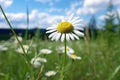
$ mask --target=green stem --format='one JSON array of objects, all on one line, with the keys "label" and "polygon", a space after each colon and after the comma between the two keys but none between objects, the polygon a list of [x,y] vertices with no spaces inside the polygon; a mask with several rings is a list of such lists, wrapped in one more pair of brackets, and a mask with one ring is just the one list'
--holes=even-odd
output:
[{"label": "green stem", "polygon": [[66,61],[66,57],[67,51],[66,53],[67,44],[66,39],[66,35],[65,33],[65,37],[64,44],[65,48],[63,49],[65,49],[64,58],[64,65],[63,65],[65,68]]},{"label": "green stem", "polygon": [[41,80],[42,75],[44,70],[44,66],[42,66],[38,75],[36,80]]},{"label": "green stem", "polygon": [[60,80],[64,80],[65,74],[64,76],[64,72],[66,64],[66,55],[67,51],[66,50],[67,45],[66,42],[67,44],[66,39],[66,35],[65,33],[64,45],[64,52],[65,50],[64,56],[64,60],[62,66],[61,73]]}]

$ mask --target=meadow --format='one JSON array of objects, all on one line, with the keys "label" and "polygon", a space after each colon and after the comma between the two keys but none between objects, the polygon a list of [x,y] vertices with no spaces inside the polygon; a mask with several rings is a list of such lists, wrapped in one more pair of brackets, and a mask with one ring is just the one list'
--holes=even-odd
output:
[{"label": "meadow", "polygon": [[[65,80],[119,80],[120,78],[120,48],[120,41],[118,37],[112,37],[111,46],[109,45],[107,39],[100,36],[98,36],[100,37],[94,40],[84,40],[84,39],[72,41],[67,42],[67,46],[71,47],[75,52],[77,55],[81,57],[81,60],[74,60],[68,57],[67,58],[66,68],[65,73]],[[29,77],[31,76],[30,71],[27,64],[26,65],[26,60],[23,54],[20,53],[16,50],[21,46],[17,43],[15,43],[15,39],[13,37],[6,41],[0,41],[0,47],[1,45],[0,52],[0,80],[33,80]],[[50,70],[58,71],[61,64],[63,58],[63,54],[60,54],[59,47],[63,46],[63,43],[58,41],[58,42],[47,40],[41,40],[36,36],[29,40],[25,40],[21,41],[23,45],[27,45],[29,46],[28,53],[30,53],[25,55],[27,56],[29,61],[37,54],[39,54],[41,49],[48,49],[52,51],[51,54],[42,54],[38,56],[44,58],[48,61],[46,63],[42,64],[37,68],[32,67],[32,72],[35,78],[37,78],[38,74],[41,72],[40,76],[40,80],[59,80],[59,72],[54,75],[49,77],[45,76],[45,73]],[[41,70],[42,68],[42,72]]]}]

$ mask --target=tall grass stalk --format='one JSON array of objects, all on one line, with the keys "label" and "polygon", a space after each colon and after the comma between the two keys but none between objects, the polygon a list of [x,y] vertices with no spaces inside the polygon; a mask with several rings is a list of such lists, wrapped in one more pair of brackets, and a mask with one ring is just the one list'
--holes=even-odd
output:
[{"label": "tall grass stalk", "polygon": [[84,37],[85,41],[86,47],[87,50],[86,50],[88,54],[90,54],[90,50],[89,41],[90,41],[89,30],[88,26],[86,26],[85,29],[85,36],[87,37]]},{"label": "tall grass stalk", "polygon": [[25,34],[25,41],[28,37],[28,33],[29,23],[29,11],[28,6],[27,4],[26,9],[27,13],[26,11],[27,17],[27,21],[26,26],[27,26]]},{"label": "tall grass stalk", "polygon": [[38,75],[36,79],[36,80],[40,80],[42,76],[44,70],[44,66],[42,66]]},{"label": "tall grass stalk", "polygon": [[[88,56],[90,56],[89,61],[93,64],[89,66],[93,66],[94,75],[97,75],[96,74],[96,67],[95,62],[93,56],[90,55],[93,53],[91,53],[90,40],[91,40],[90,37],[88,25],[86,25],[85,30],[86,37],[84,37],[85,41],[86,49]],[[94,76],[94,77],[95,77],[96,76]]]},{"label": "tall grass stalk", "polygon": [[10,28],[13,34],[17,40],[24,53],[24,57],[25,61],[28,66],[28,70],[29,69],[32,76],[33,79],[34,77],[34,76],[31,66],[31,64],[30,64],[28,56],[27,56],[24,48],[22,44],[19,40],[17,36],[17,35],[14,30],[7,17],[1,5],[0,4],[0,8],[4,17]]},{"label": "tall grass stalk", "polygon": [[112,74],[109,78],[108,80],[112,80],[115,76],[120,70],[120,65],[119,65]]}]

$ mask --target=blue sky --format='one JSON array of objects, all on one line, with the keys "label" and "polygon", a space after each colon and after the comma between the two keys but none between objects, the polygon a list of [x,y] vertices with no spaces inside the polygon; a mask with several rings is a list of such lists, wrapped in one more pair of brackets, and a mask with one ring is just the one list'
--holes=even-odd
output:
[{"label": "blue sky", "polygon": [[[105,14],[107,13],[106,11],[109,1],[110,0],[0,0],[0,4],[1,4],[7,16],[11,23],[14,28],[26,28],[26,5],[28,5],[29,10],[30,24],[29,28],[33,28],[37,27],[40,28],[44,28],[48,27],[52,25],[54,21],[58,20],[62,17],[60,16],[65,16],[69,14],[73,13],[81,18],[87,23],[89,23],[89,21],[92,15],[94,15],[97,21],[97,26],[98,28],[102,27],[99,25],[103,25],[104,19],[106,18]],[[1,11],[0,13],[0,28],[9,28],[9,27],[6,23],[3,16],[2,15]],[[118,12],[120,16],[120,0],[113,0],[114,10],[114,11],[118,11]]]}]

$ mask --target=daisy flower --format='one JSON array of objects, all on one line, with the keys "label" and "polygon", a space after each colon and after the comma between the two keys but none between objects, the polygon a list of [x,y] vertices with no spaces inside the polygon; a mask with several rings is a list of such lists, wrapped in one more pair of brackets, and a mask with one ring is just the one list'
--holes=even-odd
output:
[{"label": "daisy flower", "polygon": [[14,42],[16,44],[20,43],[18,41],[19,40],[21,42],[23,41],[23,38],[21,36],[17,36],[17,38],[19,39],[17,40],[15,36],[12,36],[10,39],[10,41]]},{"label": "daisy flower", "polygon": [[21,42],[23,41],[23,38],[21,36],[17,36],[18,39],[17,41],[16,37],[14,42],[17,44],[18,44],[18,40]]},{"label": "daisy flower", "polygon": [[80,57],[73,53],[74,54],[68,53],[67,54],[71,59],[76,60],[81,60],[81,57]]},{"label": "daisy flower", "polygon": [[41,49],[39,52],[42,54],[51,54],[53,52],[49,49]]},{"label": "daisy flower", "polygon": [[38,68],[41,64],[42,63],[46,63],[48,61],[44,58],[36,57],[38,58],[35,57],[33,58],[32,58],[30,62],[34,68]]},{"label": "daisy flower", "polygon": [[50,27],[47,28],[47,32],[45,33],[50,33],[49,38],[51,38],[51,40],[53,40],[58,41],[59,39],[63,42],[66,37],[67,41],[72,40],[79,39],[79,37],[83,37],[84,35],[84,33],[80,31],[84,30],[81,26],[83,25],[81,24],[83,20],[81,19],[78,18],[80,17],[75,17],[73,14],[65,18],[61,19],[61,22],[58,22]]},{"label": "daisy flower", "polygon": [[2,45],[0,45],[0,51],[7,51],[8,49],[9,48]]},{"label": "daisy flower", "polygon": [[56,75],[56,72],[54,71],[49,71],[45,73],[45,76],[49,77],[52,76]]},{"label": "daisy flower", "polygon": [[[23,45],[23,47],[25,51],[25,53],[28,53],[29,46],[27,45]],[[24,54],[23,50],[20,46],[16,51],[19,53]]]},{"label": "daisy flower", "polygon": [[[72,48],[67,46],[66,48],[66,52],[72,54],[75,52],[73,48],[72,50]],[[65,47],[61,47],[60,48],[59,47],[57,51],[59,51],[57,52],[61,54],[65,52]]]}]

